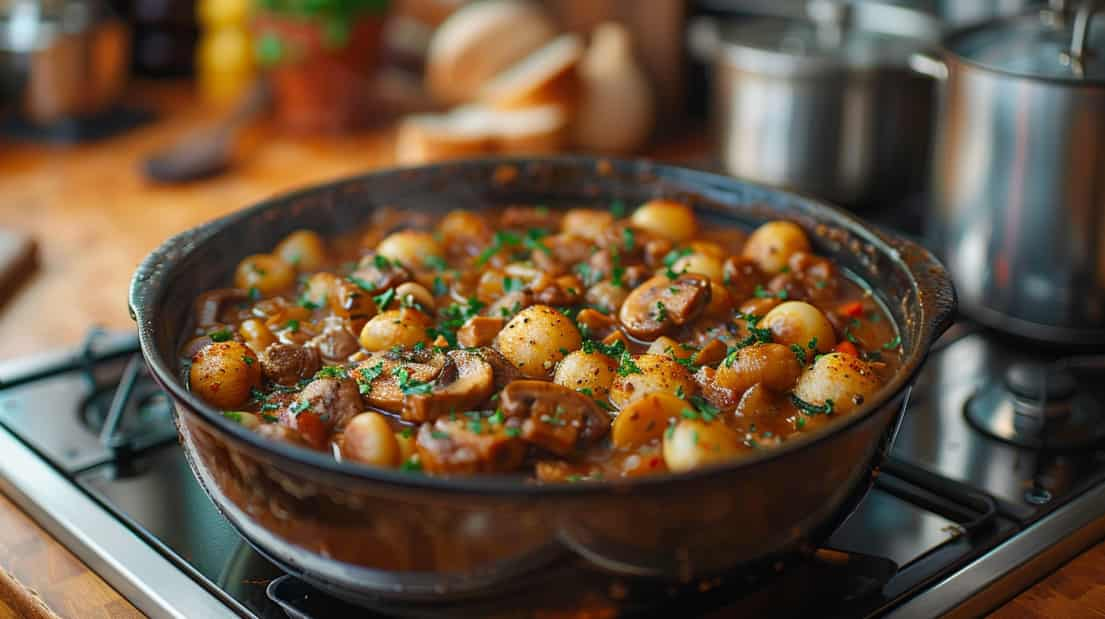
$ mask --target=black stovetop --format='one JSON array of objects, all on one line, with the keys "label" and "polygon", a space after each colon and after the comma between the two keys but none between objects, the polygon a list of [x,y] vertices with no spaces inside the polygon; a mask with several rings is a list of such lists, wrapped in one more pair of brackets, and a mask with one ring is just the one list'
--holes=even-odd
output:
[{"label": "black stovetop", "polygon": [[[1105,519],[1105,503],[1092,491],[1105,488],[1105,451],[1096,446],[1063,452],[1023,448],[989,437],[970,423],[963,412],[969,399],[999,381],[1007,366],[1022,358],[1017,345],[961,322],[938,345],[912,394],[890,458],[868,496],[821,550],[804,561],[751,581],[739,573],[677,587],[607,575],[569,556],[524,580],[512,594],[445,607],[379,604],[379,616],[536,616],[536,611],[601,611],[629,615],[670,616],[747,614],[754,607],[759,615],[806,615],[860,617],[883,614],[909,601],[924,608],[947,608],[946,589],[980,589],[988,581],[968,568],[991,558],[1017,538],[1048,546],[1071,531],[1052,532],[1047,540],[1035,531],[1051,512],[1077,500],[1078,512],[1091,519]],[[130,335],[98,335],[89,340],[85,354],[0,364],[0,424],[131,530],[238,614],[257,617],[344,616],[353,610],[282,573],[245,543],[216,511],[192,475],[174,433],[167,401],[147,376]],[[1098,407],[1105,401],[1105,386],[1090,376],[1077,376],[1080,397]]]}]

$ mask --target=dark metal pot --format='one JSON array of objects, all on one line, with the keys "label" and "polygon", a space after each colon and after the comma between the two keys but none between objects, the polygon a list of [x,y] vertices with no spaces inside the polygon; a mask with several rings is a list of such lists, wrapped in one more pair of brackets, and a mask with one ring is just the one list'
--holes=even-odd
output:
[{"label": "dark metal pot", "polygon": [[[284,195],[175,236],[147,257],[134,276],[129,297],[144,355],[154,375],[175,400],[180,438],[197,477],[220,510],[250,543],[285,569],[343,597],[366,602],[383,597],[443,599],[508,584],[513,577],[569,549],[606,568],[628,573],[681,579],[754,564],[820,541],[850,513],[867,489],[891,441],[910,385],[933,342],[948,324],[956,301],[944,268],[925,250],[910,242],[884,237],[846,214],[814,201],[715,175],[640,161],[606,161],[583,156],[545,159],[479,160],[377,172]],[[685,198],[712,224],[749,226],[784,217],[805,227],[818,250],[867,281],[900,326],[904,353],[902,368],[864,410],[760,455],[707,470],[650,478],[566,485],[534,485],[517,477],[495,476],[443,479],[337,462],[327,455],[269,441],[229,421],[185,389],[176,355],[197,294],[225,283],[241,257],[269,249],[290,231],[307,226],[325,233],[351,229],[384,205],[440,212],[528,202],[553,206],[622,200],[633,205],[657,196]]]},{"label": "dark metal pot", "polygon": [[940,57],[915,56],[914,67],[941,79],[937,134],[933,162],[930,243],[948,263],[967,314],[991,326],[1024,337],[1066,345],[1105,346],[1105,182],[1105,7],[1105,0],[1077,1],[1077,11],[1036,11],[959,30],[946,37]]}]

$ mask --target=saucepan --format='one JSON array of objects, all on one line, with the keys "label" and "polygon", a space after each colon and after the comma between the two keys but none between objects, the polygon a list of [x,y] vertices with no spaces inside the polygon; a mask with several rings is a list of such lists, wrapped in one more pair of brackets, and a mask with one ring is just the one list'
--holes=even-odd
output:
[{"label": "saucepan", "polygon": [[[954,290],[944,269],[926,250],[908,241],[883,235],[851,216],[819,202],[726,177],[643,161],[600,160],[588,157],[474,160],[382,171],[317,186],[269,200],[171,238],[144,260],[134,276],[129,297],[144,356],[153,374],[174,400],[179,435],[194,472],[215,504],[247,541],[285,570],[346,599],[367,603],[382,599],[445,600],[494,591],[554,557],[574,552],[607,570],[648,577],[683,580],[733,569],[754,569],[822,541],[850,513],[871,484],[892,440],[908,391],[933,342],[948,325],[955,306]],[[226,281],[241,257],[266,249],[297,227],[337,233],[365,221],[377,208],[398,207],[428,212],[499,207],[519,203],[566,205],[611,200],[638,203],[661,196],[683,199],[712,225],[753,226],[770,219],[793,220],[808,232],[817,250],[866,282],[900,327],[903,352],[901,368],[863,409],[803,438],[712,470],[645,478],[546,486],[507,476],[437,478],[343,463],[322,454],[268,440],[233,423],[187,390],[177,356],[195,296]]]}]

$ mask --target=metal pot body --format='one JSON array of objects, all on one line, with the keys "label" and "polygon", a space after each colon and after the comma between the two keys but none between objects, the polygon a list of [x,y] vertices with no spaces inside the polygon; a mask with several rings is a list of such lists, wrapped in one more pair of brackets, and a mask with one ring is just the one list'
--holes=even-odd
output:
[{"label": "metal pot body", "polygon": [[763,72],[730,61],[723,56],[718,65],[715,82],[714,113],[720,158],[727,172],[735,176],[805,193],[853,207],[891,204],[923,189],[927,177],[934,95],[933,81],[902,68],[867,68],[829,67],[785,75]]},{"label": "metal pot body", "polygon": [[[220,510],[254,546],[285,569],[342,596],[367,603],[384,598],[442,600],[507,586],[527,569],[571,550],[605,569],[682,580],[730,569],[762,566],[805,545],[820,543],[851,511],[869,487],[897,427],[903,400],[933,341],[947,325],[954,308],[954,293],[943,269],[927,251],[907,241],[887,239],[847,215],[816,202],[723,177],[645,162],[568,158],[477,160],[379,172],[323,185],[274,199],[171,238],[143,262],[132,283],[130,302],[145,357],[154,376],[174,399],[181,441],[196,476]],[[506,475],[439,479],[339,462],[327,455],[271,441],[224,418],[185,388],[177,356],[195,296],[225,282],[242,256],[266,250],[293,230],[308,227],[324,233],[346,231],[369,219],[379,205],[400,205],[433,213],[524,203],[575,205],[618,200],[637,204],[662,195],[690,202],[708,225],[755,225],[769,219],[785,218],[804,227],[818,251],[866,281],[900,327],[904,352],[902,367],[864,411],[834,421],[821,432],[790,441],[775,450],[708,470],[658,477],[577,484],[535,485]]]},{"label": "metal pot body", "polygon": [[951,56],[946,59],[948,74],[941,91],[937,141],[934,149],[932,195],[934,206],[930,235],[951,270],[965,310],[979,320],[1006,331],[1039,340],[1065,344],[1105,345],[1105,84],[1073,84],[1061,81],[1021,77],[985,68]]}]

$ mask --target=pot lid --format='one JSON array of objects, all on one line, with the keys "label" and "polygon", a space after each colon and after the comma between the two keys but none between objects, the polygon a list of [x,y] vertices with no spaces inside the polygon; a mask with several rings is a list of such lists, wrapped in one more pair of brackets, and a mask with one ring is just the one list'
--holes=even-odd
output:
[{"label": "pot lid", "polygon": [[[1105,2],[1089,1],[1076,11],[1070,12],[1039,11],[1013,18],[982,24],[953,34],[947,42],[948,50],[964,59],[988,68],[1025,77],[1079,81],[1105,81],[1105,13]],[[1094,6],[1099,10],[1095,20]]]},{"label": "pot lid", "polygon": [[862,68],[893,65],[904,66],[912,53],[939,40],[941,30],[939,22],[929,15],[908,8],[878,2],[811,0],[804,3],[805,14],[763,17],[728,25],[719,32],[726,56],[749,70],[772,72],[821,69],[831,67]]}]

